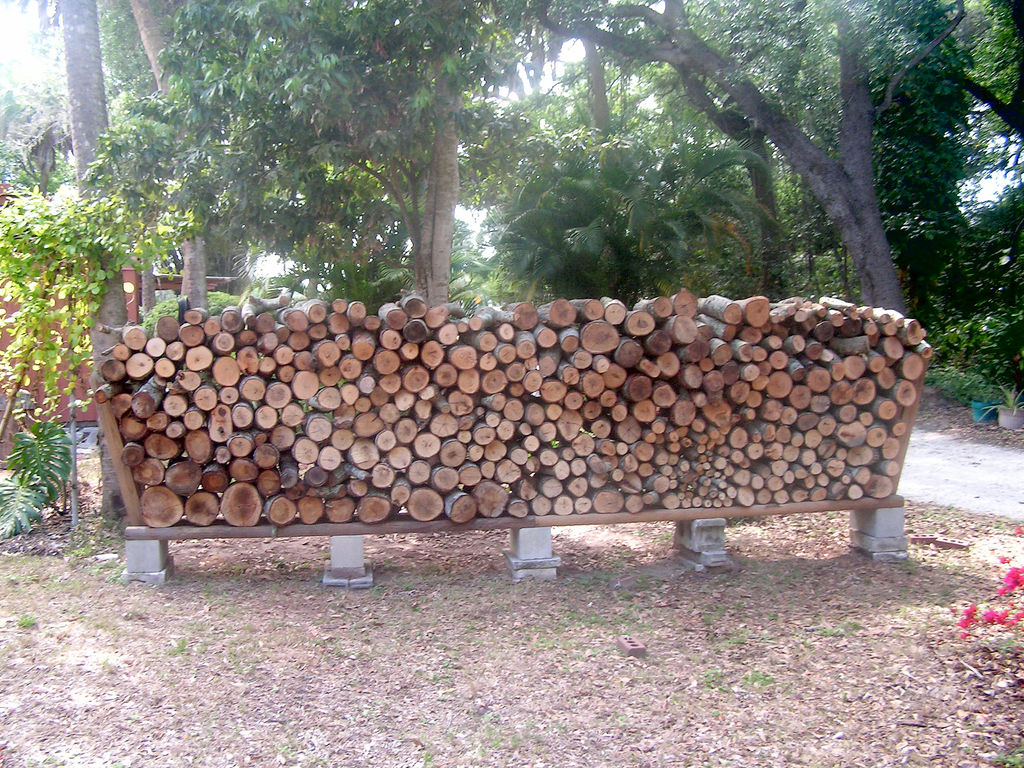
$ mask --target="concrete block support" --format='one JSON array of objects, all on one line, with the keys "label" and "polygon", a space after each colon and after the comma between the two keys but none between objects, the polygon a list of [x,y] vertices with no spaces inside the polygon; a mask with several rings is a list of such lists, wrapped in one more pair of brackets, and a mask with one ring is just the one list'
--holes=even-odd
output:
[{"label": "concrete block support", "polygon": [[883,562],[899,562],[907,559],[907,542],[904,532],[905,515],[903,507],[872,510],[859,510],[850,512],[851,546],[873,560]]},{"label": "concrete block support", "polygon": [[552,531],[550,526],[524,529],[512,529],[510,541],[511,549],[504,552],[512,577],[516,581],[526,578],[549,580],[556,579],[557,568],[561,563],[560,558],[553,555],[552,544]]},{"label": "concrete block support", "polygon": [[324,572],[322,583],[327,586],[333,586],[351,589],[364,589],[373,586],[372,565],[365,562],[364,553],[363,536],[359,535],[330,536],[330,560]]},{"label": "concrete block support", "polygon": [[674,546],[679,551],[683,564],[696,571],[704,571],[710,568],[731,568],[732,562],[725,550],[725,530],[726,520],[722,518],[711,518],[677,522],[674,538]]},{"label": "concrete block support", "polygon": [[173,573],[173,562],[168,552],[168,542],[161,540],[126,540],[125,544],[126,558],[126,568],[122,576],[123,581],[128,582],[136,581],[154,585],[162,585]]}]

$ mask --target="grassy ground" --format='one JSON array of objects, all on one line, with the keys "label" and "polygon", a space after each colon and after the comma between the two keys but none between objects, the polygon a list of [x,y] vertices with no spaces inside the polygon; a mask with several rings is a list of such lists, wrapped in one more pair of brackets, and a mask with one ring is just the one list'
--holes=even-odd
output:
[{"label": "grassy ground", "polygon": [[[368,538],[378,586],[359,594],[319,586],[327,553],[325,540],[172,543],[178,577],[164,588],[119,584],[124,555],[117,538],[96,530],[66,536],[56,528],[32,538],[37,544],[0,557],[0,766],[30,766],[512,766],[516,767],[1022,765],[1022,653],[994,635],[962,642],[949,609],[994,594],[1003,553],[1024,560],[1024,542],[1007,523],[935,508],[910,507],[908,528],[968,542],[964,551],[912,546],[910,563],[875,564],[848,551],[845,514],[819,514],[732,525],[727,537],[737,568],[719,574],[690,574],[671,556],[671,524],[556,530],[554,544],[564,563],[557,582],[512,584],[500,555],[507,533]],[[625,633],[647,644],[647,658],[626,658],[614,644]]]}]

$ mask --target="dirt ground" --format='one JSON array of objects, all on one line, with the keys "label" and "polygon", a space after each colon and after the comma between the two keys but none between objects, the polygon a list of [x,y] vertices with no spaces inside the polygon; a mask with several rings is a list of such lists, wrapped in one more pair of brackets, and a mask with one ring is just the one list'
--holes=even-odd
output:
[{"label": "dirt ground", "polygon": [[925,387],[922,402],[914,428],[940,432],[962,439],[993,445],[1024,450],[1024,429],[1010,430],[999,427],[996,422],[973,423],[971,409],[944,397],[932,387]]},{"label": "dirt ground", "polygon": [[[906,564],[875,564],[849,551],[846,515],[827,513],[732,524],[726,537],[736,565],[730,572],[688,573],[671,554],[671,523],[555,530],[555,549],[564,562],[556,582],[511,584],[501,555],[508,533],[368,537],[377,585],[367,592],[336,591],[318,584],[328,554],[324,539],[172,543],[177,578],[162,588],[118,583],[124,560],[120,540],[87,515],[85,529],[70,533],[59,520],[0,549],[0,767],[336,766],[414,767],[443,766],[583,767],[930,766],[1024,765],[1024,652],[997,634],[961,640],[951,609],[991,598],[999,582],[1001,555],[1024,563],[1024,539],[1008,521],[913,503],[908,509],[908,533],[963,541],[966,550],[912,544]],[[646,658],[625,657],[614,645],[622,634],[646,644]]]}]

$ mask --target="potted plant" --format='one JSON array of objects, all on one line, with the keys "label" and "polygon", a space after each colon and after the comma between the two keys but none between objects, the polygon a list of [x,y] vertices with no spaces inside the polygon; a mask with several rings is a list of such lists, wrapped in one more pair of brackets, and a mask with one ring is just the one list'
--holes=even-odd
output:
[{"label": "potted plant", "polygon": [[1019,429],[1024,427],[1024,394],[1013,387],[1002,386],[1000,390],[1003,399],[995,407],[998,413],[998,425],[1007,429]]},{"label": "potted plant", "polygon": [[[988,339],[977,349],[977,356],[980,360],[979,370],[992,382],[1011,382],[1011,386],[1000,386],[1000,397],[985,411],[990,417],[998,413],[1000,424],[1013,423],[1019,419],[1024,420],[1024,346],[1024,309],[1014,313],[990,316],[985,319],[984,329]],[[1019,424],[1011,428],[1021,428]]]},{"label": "potted plant", "polygon": [[976,399],[972,399],[970,403],[972,411],[972,420],[976,423],[982,423],[993,422],[997,420],[997,411],[999,404],[998,400],[991,399],[987,396],[981,395]]}]

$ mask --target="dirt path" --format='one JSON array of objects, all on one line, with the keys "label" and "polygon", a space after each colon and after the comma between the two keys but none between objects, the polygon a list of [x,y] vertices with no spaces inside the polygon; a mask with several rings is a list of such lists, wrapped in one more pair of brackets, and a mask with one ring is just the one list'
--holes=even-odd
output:
[{"label": "dirt path", "polygon": [[999,515],[1024,521],[1024,430],[1005,430],[992,423],[973,423],[969,408],[945,399],[933,388],[926,386],[921,408],[913,432],[898,492],[911,501],[949,506],[973,512]]},{"label": "dirt path", "polygon": [[984,444],[944,433],[917,428],[913,432],[898,492],[909,500],[951,506],[970,511],[1005,516],[1015,520],[1024,520],[1024,453],[1016,449]]}]

